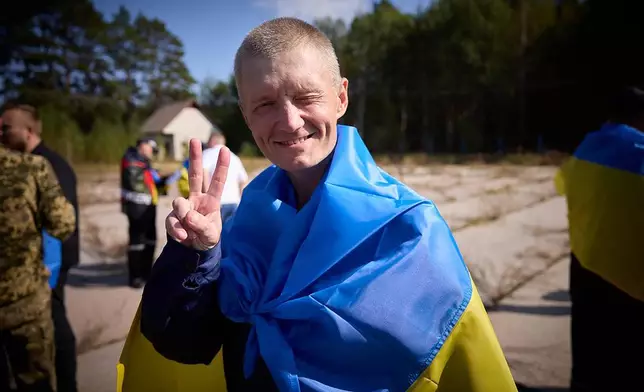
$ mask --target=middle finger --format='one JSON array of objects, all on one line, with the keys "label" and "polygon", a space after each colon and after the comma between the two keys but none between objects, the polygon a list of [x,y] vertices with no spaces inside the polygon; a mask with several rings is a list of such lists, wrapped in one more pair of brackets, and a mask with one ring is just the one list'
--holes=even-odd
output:
[{"label": "middle finger", "polygon": [[189,177],[189,184],[190,194],[200,194],[203,186],[203,174],[202,151],[202,146],[200,141],[194,138],[190,140],[189,151],[189,167],[188,171]]}]

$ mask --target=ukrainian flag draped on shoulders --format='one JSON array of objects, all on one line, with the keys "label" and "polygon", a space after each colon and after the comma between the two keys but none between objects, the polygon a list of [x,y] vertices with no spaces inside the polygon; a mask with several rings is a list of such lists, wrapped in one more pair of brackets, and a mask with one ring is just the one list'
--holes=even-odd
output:
[{"label": "ukrainian flag draped on shoulders", "polygon": [[[354,127],[338,126],[338,142],[328,170],[308,203],[298,212],[294,207],[294,193],[285,172],[273,166],[265,170],[246,188],[236,216],[226,227],[222,238],[223,256],[219,281],[219,297],[221,312],[233,321],[250,323],[252,327],[246,347],[244,373],[249,376],[259,355],[263,358],[280,392],[330,391],[497,392],[516,391],[516,387],[491,324],[448,226],[433,203],[420,196],[377,167]],[[140,333],[137,315],[123,350],[119,366],[119,386],[124,391],[224,391],[223,370],[220,352],[210,366],[182,365],[163,359]]]},{"label": "ukrainian flag draped on shoulders", "polygon": [[638,300],[644,301],[644,268],[641,245],[644,231],[644,213],[641,206],[644,201],[644,134],[638,130],[623,124],[606,124],[599,130],[588,134],[571,157],[557,173],[556,182],[558,191],[567,198],[570,239],[572,251],[583,266]]}]

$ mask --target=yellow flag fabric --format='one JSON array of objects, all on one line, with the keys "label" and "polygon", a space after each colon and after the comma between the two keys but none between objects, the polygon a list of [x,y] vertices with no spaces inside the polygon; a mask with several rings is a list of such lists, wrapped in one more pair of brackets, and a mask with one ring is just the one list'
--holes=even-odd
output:
[{"label": "yellow flag fabric", "polygon": [[219,391],[226,392],[226,386],[224,377],[222,351],[216,356],[210,365],[186,365],[171,361],[158,354],[150,342],[140,333],[140,306],[139,306],[121,354],[117,368],[117,392],[145,392],[149,391],[160,392],[215,392]]},{"label": "yellow flag fabric", "polygon": [[[410,388],[408,392],[517,392],[516,386],[488,316],[474,285],[473,293],[467,308],[433,361]],[[140,307],[137,312],[117,366],[117,392],[139,392],[144,391],[167,392],[226,392],[222,351],[217,355],[210,365],[184,365],[166,359],[156,352],[152,345],[140,332]]]},{"label": "yellow flag fabric", "polygon": [[518,391],[488,316],[474,284],[472,282],[473,291],[472,298],[463,315],[443,345],[433,362],[407,392],[479,392],[492,391],[505,392]]},{"label": "yellow flag fabric", "polygon": [[181,170],[181,175],[177,182],[177,186],[179,191],[182,196],[182,197],[187,198],[189,195],[190,190],[189,187],[189,183],[188,172],[187,168],[183,167],[181,167],[180,172]]},{"label": "yellow flag fabric", "polygon": [[611,126],[587,136],[575,153],[561,168],[555,178],[555,184],[558,192],[566,196],[567,202],[571,248],[583,267],[593,272],[635,298],[644,301],[644,258],[641,245],[644,234],[644,212],[642,208],[644,200],[644,134],[626,126]]}]

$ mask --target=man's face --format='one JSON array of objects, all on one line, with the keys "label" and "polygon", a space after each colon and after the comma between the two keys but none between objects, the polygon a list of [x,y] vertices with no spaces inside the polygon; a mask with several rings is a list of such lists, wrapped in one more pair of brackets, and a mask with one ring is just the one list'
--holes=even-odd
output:
[{"label": "man's face", "polygon": [[1,140],[4,145],[13,150],[24,152],[27,150],[28,141],[30,136],[30,123],[28,120],[27,115],[20,110],[14,109],[6,110],[2,115],[2,125]]},{"label": "man's face", "polygon": [[302,46],[283,54],[272,60],[264,58],[248,58],[243,62],[240,90],[241,101],[240,106],[247,124],[259,148],[270,161],[288,172],[294,172],[310,168],[317,165],[331,153],[335,146],[337,138],[336,122],[346,111],[348,100],[347,87],[348,81],[344,78],[339,86],[333,82],[332,75],[318,50],[308,46]]},{"label": "man's face", "polygon": [[148,143],[141,143],[138,149],[140,154],[144,157],[150,160],[153,158],[154,152],[153,147]]},{"label": "man's face", "polygon": [[225,143],[225,141],[222,137],[218,136],[212,136],[209,140],[207,144],[208,148],[212,148],[218,145],[224,145]]}]

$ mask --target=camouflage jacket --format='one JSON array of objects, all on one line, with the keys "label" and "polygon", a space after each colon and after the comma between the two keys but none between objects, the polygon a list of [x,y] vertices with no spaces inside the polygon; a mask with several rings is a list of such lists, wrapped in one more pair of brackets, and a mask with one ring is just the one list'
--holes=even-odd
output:
[{"label": "camouflage jacket", "polygon": [[[0,329],[6,326],[7,320],[2,320],[7,314],[7,308],[20,307],[20,303],[26,301],[31,297],[42,298],[40,291],[48,289],[48,273],[43,263],[42,242],[42,230],[63,241],[75,231],[75,209],[67,200],[63,194],[57,179],[49,163],[43,157],[11,151],[0,145],[0,223],[0,288]],[[22,312],[32,312],[24,308]]]}]

